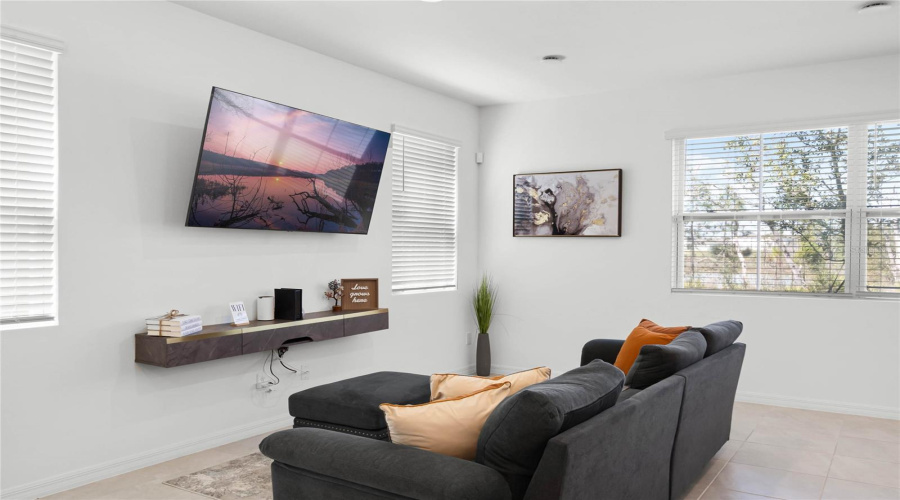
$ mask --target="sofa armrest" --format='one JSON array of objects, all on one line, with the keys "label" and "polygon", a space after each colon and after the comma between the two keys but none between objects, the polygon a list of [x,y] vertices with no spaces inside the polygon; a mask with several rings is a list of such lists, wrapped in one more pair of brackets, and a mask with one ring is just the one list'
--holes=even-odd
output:
[{"label": "sofa armrest", "polygon": [[407,446],[317,428],[298,428],[277,432],[265,438],[260,445],[261,453],[278,462],[336,480],[341,483],[355,485],[385,493],[390,496],[419,499],[465,499],[480,500],[509,499],[511,495],[506,481],[497,471],[480,464]]},{"label": "sofa armrest", "polygon": [[618,500],[629,499],[652,500],[668,500],[682,496],[669,496],[669,477],[671,458],[685,384],[681,377],[671,376],[588,420],[556,436],[549,441],[525,496],[525,500],[584,500]]},{"label": "sofa armrest", "polygon": [[625,340],[615,339],[596,339],[588,342],[583,346],[581,360],[581,367],[596,359],[600,359],[613,365]]}]

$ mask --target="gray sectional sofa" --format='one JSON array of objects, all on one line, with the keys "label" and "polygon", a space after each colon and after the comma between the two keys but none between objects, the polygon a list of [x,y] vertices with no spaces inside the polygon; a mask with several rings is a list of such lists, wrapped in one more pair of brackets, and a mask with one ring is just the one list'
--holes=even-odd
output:
[{"label": "gray sectional sofa", "polygon": [[662,379],[622,390],[625,375],[612,365],[623,340],[593,340],[583,347],[581,367],[526,389],[505,400],[488,418],[479,440],[476,461],[467,461],[356,434],[307,426],[279,432],[265,438],[259,449],[272,460],[273,499],[487,499],[605,499],[676,500],[682,497],[701,474],[707,463],[729,438],[734,399],[746,345],[734,342],[743,326],[738,322],[723,322],[696,329],[693,337],[683,334],[688,346],[676,346],[666,351],[644,346],[638,360],[663,359],[655,368]]}]

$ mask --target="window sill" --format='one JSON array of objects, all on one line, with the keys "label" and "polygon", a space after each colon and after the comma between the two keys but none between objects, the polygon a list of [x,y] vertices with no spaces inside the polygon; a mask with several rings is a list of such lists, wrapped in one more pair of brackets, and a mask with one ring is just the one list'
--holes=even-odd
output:
[{"label": "window sill", "polygon": [[37,328],[52,327],[60,325],[58,319],[53,319],[51,320],[45,320],[29,322],[0,324],[0,331],[9,331],[31,329]]},{"label": "window sill", "polygon": [[824,298],[828,299],[867,300],[877,300],[900,301],[900,294],[861,292],[855,294],[845,293],[832,294],[824,293],[792,292],[777,292],[763,291],[741,290],[696,289],[695,289],[673,288],[670,291],[675,294],[682,294],[734,296],[740,296],[784,298],[788,297],[793,298]]}]

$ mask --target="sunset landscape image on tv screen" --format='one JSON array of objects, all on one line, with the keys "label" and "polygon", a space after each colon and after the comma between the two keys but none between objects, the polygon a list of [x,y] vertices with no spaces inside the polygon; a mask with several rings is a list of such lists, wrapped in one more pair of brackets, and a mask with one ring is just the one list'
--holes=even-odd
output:
[{"label": "sunset landscape image on tv screen", "polygon": [[371,220],[378,187],[390,138],[388,133],[214,87],[186,222],[189,226],[366,234]]}]

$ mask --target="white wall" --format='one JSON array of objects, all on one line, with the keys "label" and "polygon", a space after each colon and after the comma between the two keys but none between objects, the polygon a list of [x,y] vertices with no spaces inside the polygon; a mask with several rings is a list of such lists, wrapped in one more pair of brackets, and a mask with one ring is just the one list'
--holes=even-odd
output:
[{"label": "white wall", "polygon": [[[492,331],[493,358],[500,365],[523,368],[549,363],[556,374],[577,365],[582,343],[597,337],[624,338],[643,317],[668,325],[700,325],[727,318],[743,320],[745,327],[741,340],[748,346],[739,389],[741,397],[770,402],[864,413],[897,416],[900,403],[900,301],[677,294],[671,292],[671,213],[672,199],[671,144],[663,137],[666,130],[789,121],[884,111],[900,112],[900,68],[895,56],[750,74],[664,88],[650,88],[526,104],[498,106],[482,109],[481,144],[486,162],[479,167],[480,227],[479,266],[495,276],[501,288],[500,317]],[[602,168],[623,168],[623,236],[619,238],[512,238],[512,174]]]},{"label": "white wall", "polygon": [[[143,318],[174,308],[202,315],[207,323],[226,322],[228,301],[242,300],[249,305],[257,295],[282,286],[303,288],[306,311],[325,310],[331,306],[321,295],[329,279],[345,277],[380,277],[382,307],[390,307],[390,330],[293,348],[285,359],[311,368],[311,379],[291,389],[384,369],[429,373],[470,366],[473,347],[465,345],[465,332],[472,329],[467,299],[474,282],[476,254],[474,153],[478,135],[477,108],[385,77],[165,2],[2,2],[2,24],[63,40],[68,48],[60,60],[60,327],[2,332],[2,488],[4,495],[46,492],[219,442],[289,424],[285,391],[265,403],[250,399],[263,353],[167,369],[133,363],[133,334],[141,330]],[[460,291],[392,297],[390,291],[390,173],[385,171],[368,236],[202,229],[183,227],[209,93],[214,85],[389,131],[392,122],[460,140]]]},{"label": "white wall", "polygon": [[[662,135],[666,129],[786,120],[899,109],[897,59],[882,58],[756,74],[667,88],[653,88],[544,102],[486,108],[481,115],[481,144],[487,160],[477,174],[472,159],[479,137],[479,114],[476,108],[164,2],[80,3],[0,3],[3,24],[61,39],[69,47],[61,59],[60,114],[60,327],[0,333],[2,493],[44,493],[246,434],[288,424],[285,391],[264,402],[250,397],[263,353],[165,370],[133,363],[133,336],[145,317],[174,307],[202,314],[208,323],[226,321],[226,302],[251,298],[279,286],[302,286],[307,310],[323,310],[330,305],[318,294],[332,277],[381,277],[383,305],[391,308],[391,330],[293,348],[287,361],[311,368],[310,382],[291,382],[291,390],[381,369],[429,372],[467,367],[473,356],[462,335],[471,328],[468,298],[478,266],[494,274],[502,288],[501,314],[492,333],[495,365],[524,367],[548,364],[558,373],[576,365],[583,341],[602,336],[623,338],[642,316],[667,324],[700,324],[728,317],[744,320],[748,353],[740,388],[744,394],[841,403],[853,410],[896,411],[900,389],[897,364],[900,306],[897,302],[671,294],[670,289],[671,148]],[[381,129],[397,123],[461,140],[460,293],[390,296],[390,194],[385,176],[368,236],[212,230],[182,227],[209,90],[212,84]],[[624,236],[619,239],[512,239],[511,175],[520,172],[624,167]]]}]

